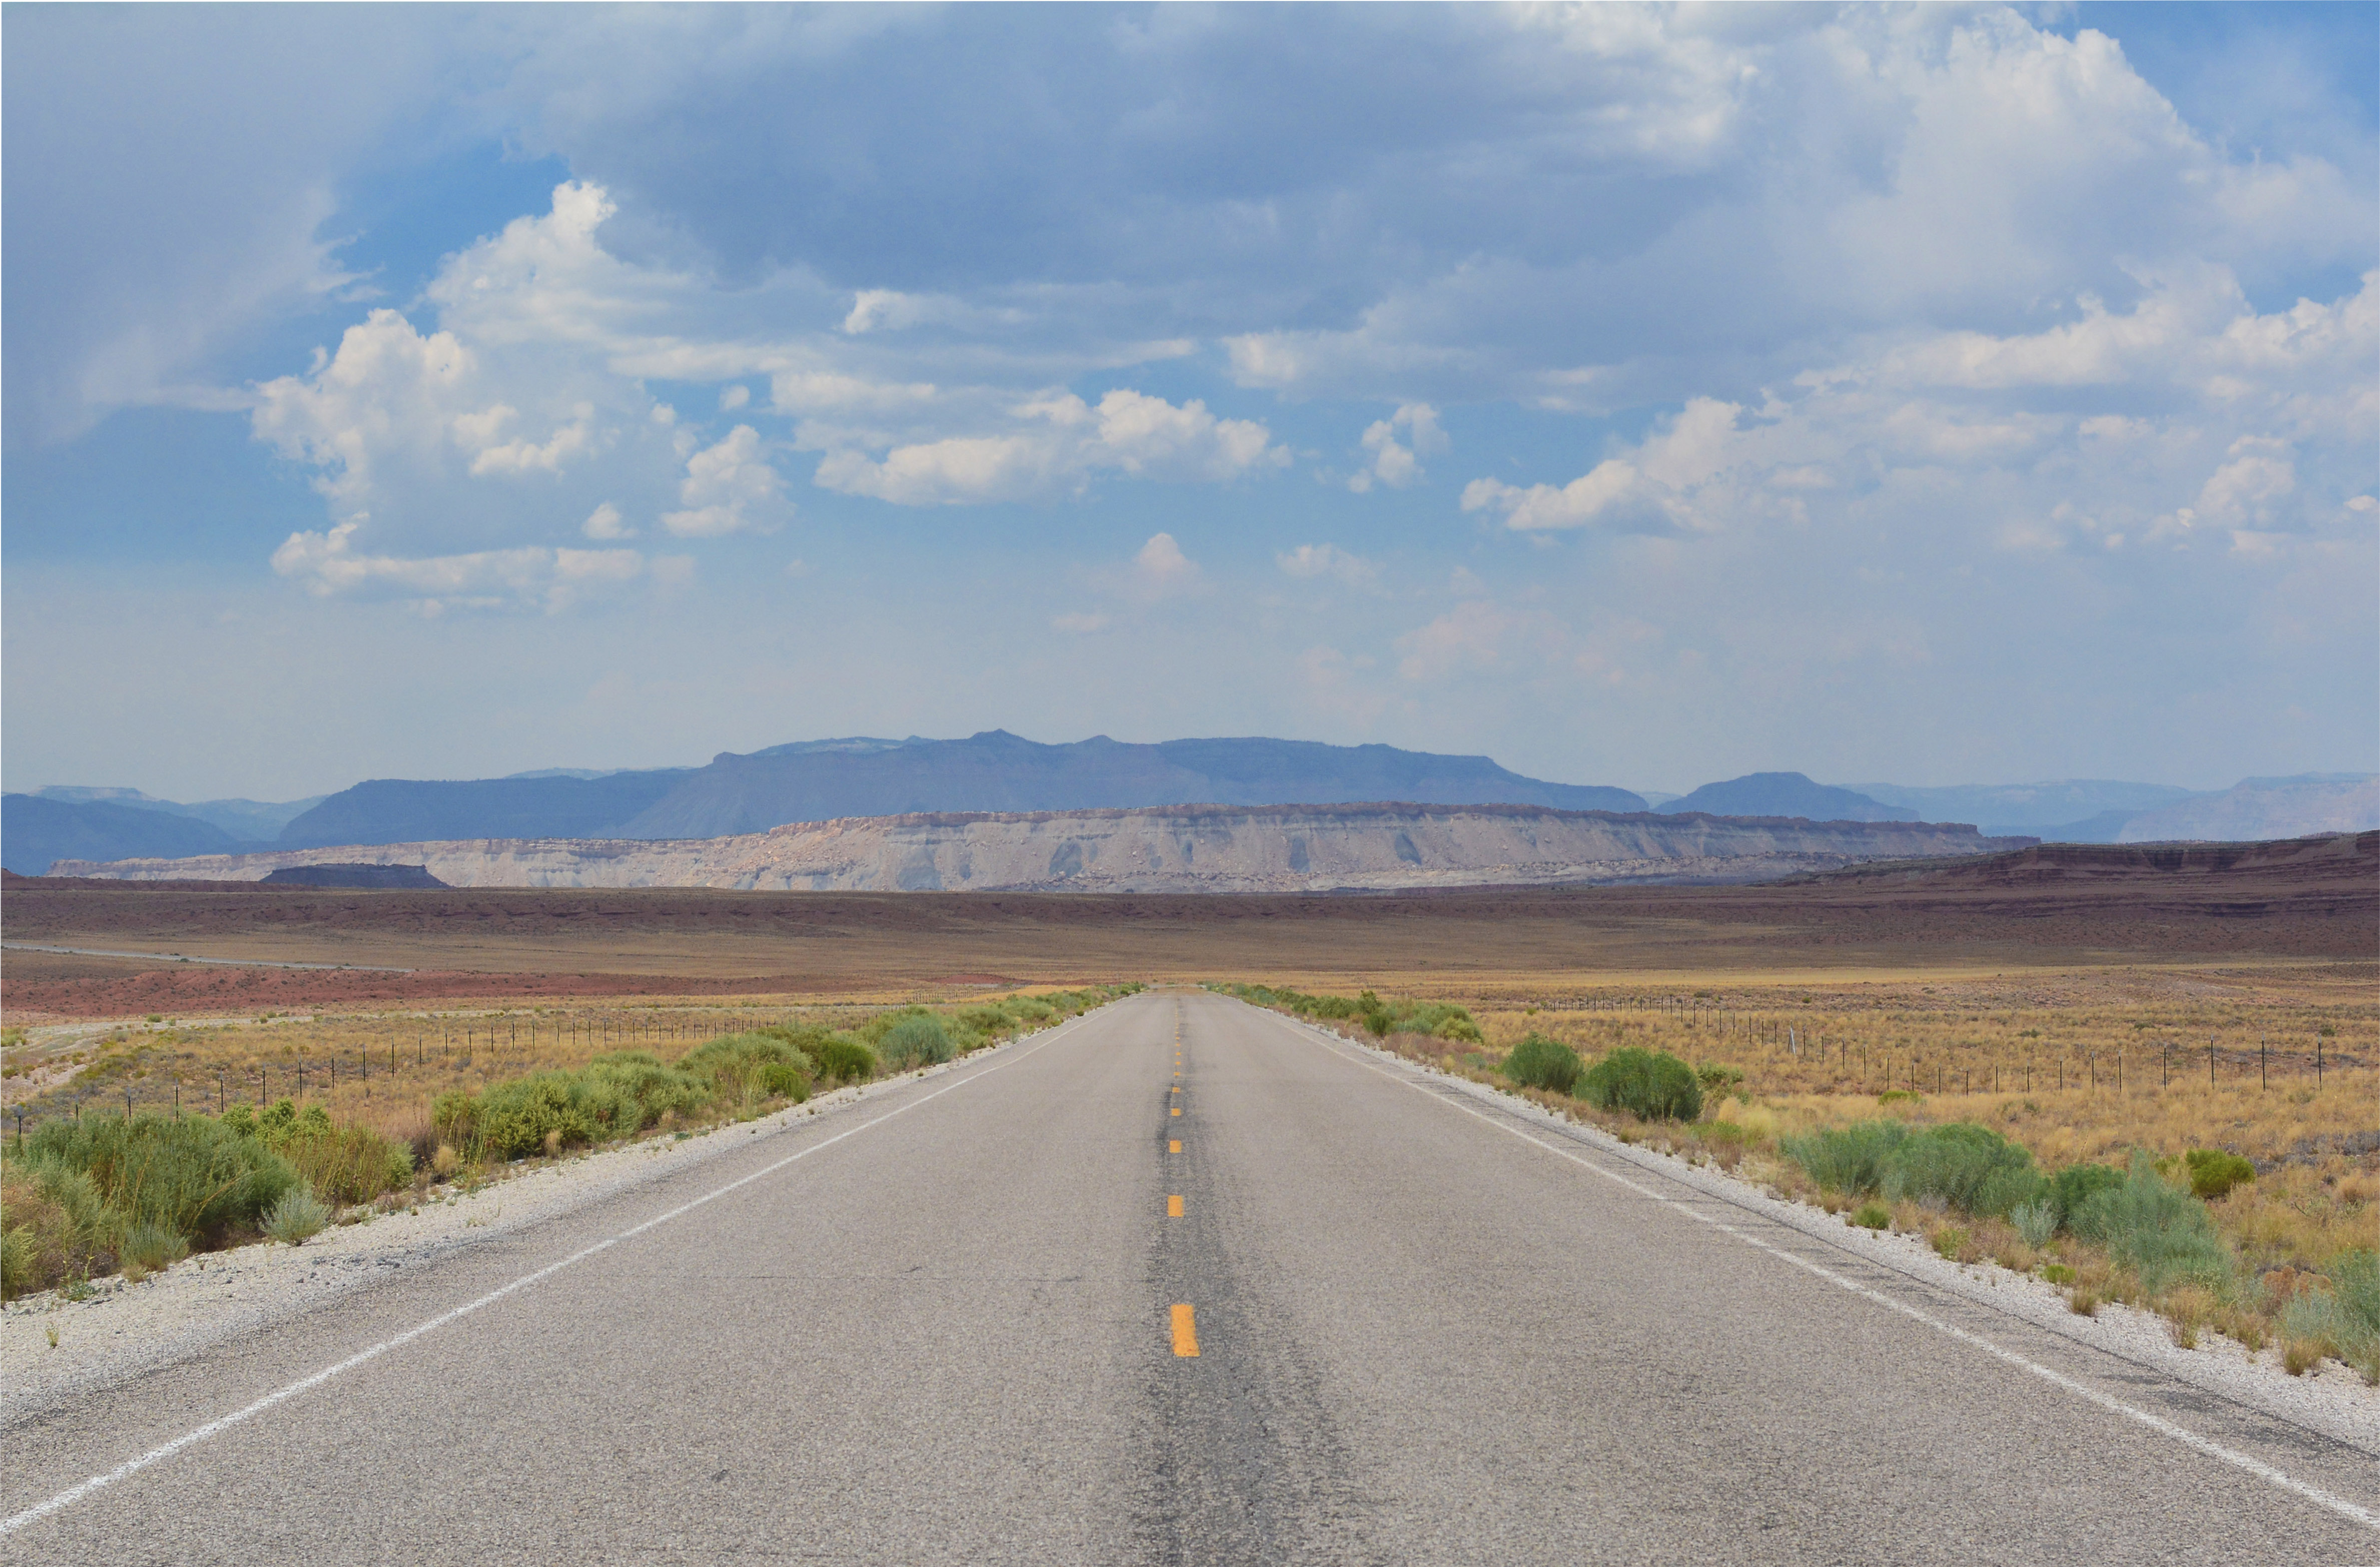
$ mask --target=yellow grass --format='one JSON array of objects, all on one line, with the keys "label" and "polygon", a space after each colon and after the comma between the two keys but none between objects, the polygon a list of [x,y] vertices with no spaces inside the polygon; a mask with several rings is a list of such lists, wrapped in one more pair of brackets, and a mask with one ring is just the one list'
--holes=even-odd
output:
[{"label": "yellow grass", "polygon": [[[28,1125],[76,1105],[96,1111],[139,1109],[181,1108],[214,1113],[231,1102],[261,1105],[284,1098],[323,1106],[336,1120],[356,1120],[401,1140],[418,1141],[436,1096],[455,1088],[473,1090],[539,1069],[578,1067],[605,1051],[643,1048],[670,1062],[715,1037],[769,1024],[795,1023],[849,1028],[890,1002],[870,993],[794,1005],[765,998],[671,1000],[642,997],[612,1002],[322,1014],[35,1029],[7,1049],[4,1130],[14,1135],[18,1110],[26,1110]],[[958,999],[958,1003],[1013,992],[988,990]]]},{"label": "yellow grass", "polygon": [[1578,992],[1515,1006],[1485,997],[1474,1010],[1490,1044],[1507,1048],[1533,1027],[1593,1055],[1630,1043],[1742,1071],[1752,1110],[1728,1106],[1728,1115],[1773,1136],[1888,1113],[1917,1124],[1976,1121],[2027,1147],[2046,1169],[2088,1160],[2121,1164],[2136,1148],[2163,1159],[2210,1147],[2247,1156],[2264,1173],[2212,1206],[2218,1226],[2255,1268],[2313,1268],[2347,1246],[2380,1246],[2380,1146],[2353,1151],[2352,1140],[2380,1132],[2380,1002],[2329,981],[2289,976],[2143,984],[2138,972],[2028,978],[1795,987],[1701,985],[1665,998],[1633,991]]}]

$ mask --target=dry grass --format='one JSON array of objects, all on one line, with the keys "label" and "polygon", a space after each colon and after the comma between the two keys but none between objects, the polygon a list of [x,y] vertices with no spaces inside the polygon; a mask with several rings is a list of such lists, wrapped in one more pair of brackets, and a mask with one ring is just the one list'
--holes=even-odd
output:
[{"label": "dry grass", "polygon": [[1670,997],[1595,991],[1515,1005],[1483,997],[1473,1008],[1490,1044],[1502,1049],[1535,1028],[1594,1055],[1630,1043],[1743,1072],[1744,1107],[1728,1107],[1768,1136],[1888,1113],[1919,1124],[1976,1121],[2024,1146],[2048,1169],[2088,1160],[2120,1164],[2135,1148],[2175,1159],[2194,1148],[2219,1148],[2252,1160],[2259,1178],[2211,1205],[2219,1229],[2255,1269],[2313,1268],[2348,1246],[2380,1246],[2380,1012],[2367,987],[2288,974],[2216,983],[2206,977],[2149,983],[2131,971],[2107,975],[1844,987],[1700,986]]},{"label": "dry grass", "polygon": [[[868,994],[805,1004],[638,998],[631,1002],[412,1011],[320,1013],[197,1022],[128,1022],[103,1027],[36,1027],[6,1050],[5,1132],[13,1136],[20,1111],[26,1126],[81,1109],[101,1111],[176,1107],[215,1113],[230,1102],[260,1106],[283,1098],[323,1106],[337,1122],[357,1122],[417,1149],[434,1145],[430,1109],[438,1095],[455,1089],[474,1090],[542,1068],[577,1068],[608,1051],[645,1048],[670,1063],[709,1039],[773,1023],[811,1024],[844,1029],[884,1009],[882,1002]],[[985,991],[968,1002],[1009,993]]]}]

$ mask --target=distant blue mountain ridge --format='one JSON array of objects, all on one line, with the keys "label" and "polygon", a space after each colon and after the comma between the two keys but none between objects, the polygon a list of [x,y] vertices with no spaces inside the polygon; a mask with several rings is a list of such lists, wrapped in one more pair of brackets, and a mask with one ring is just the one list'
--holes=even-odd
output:
[{"label": "distant blue mountain ridge", "polygon": [[1320,804],[1389,800],[1443,804],[1519,803],[1574,809],[1642,810],[1643,799],[1627,790],[1543,782],[1511,772],[1488,759],[1263,738],[1222,738],[1132,745],[1105,737],[1046,746],[997,729],[959,740],[850,738],[790,744],[747,754],[722,753],[705,767],[619,772],[597,777],[549,777],[457,782],[373,780],[328,797],[283,830],[277,846],[305,847],[490,837],[705,838],[759,832],[789,822],[921,812],[1026,812],[1190,804]]},{"label": "distant blue mountain ridge", "polygon": [[193,819],[209,823],[237,840],[271,840],[291,820],[326,797],[319,796],[295,801],[276,803],[237,798],[216,799],[188,804],[159,798],[134,788],[112,786],[52,786],[32,791],[35,797],[69,804],[104,803]]},{"label": "distant blue mountain ridge", "polygon": [[43,874],[53,860],[70,858],[187,857],[190,856],[237,852],[259,845],[237,839],[209,822],[148,807],[110,800],[61,800],[12,793],[0,797],[0,867],[27,875]]},{"label": "distant blue mountain ridge", "polygon": [[[788,743],[745,754],[722,753],[702,767],[640,770],[547,769],[479,781],[372,780],[316,799],[279,803],[220,799],[189,806],[119,787],[58,786],[0,799],[0,863],[21,874],[41,874],[53,860],[172,857],[249,850],[481,838],[550,837],[698,838],[758,832],[793,821],[920,812],[1023,812],[1187,804],[1500,803],[1629,812],[1648,809],[1646,798],[1625,789],[1545,782],[1512,772],[1488,759],[1263,738],[1192,739],[1142,746],[1099,736],[1074,744],[1041,745],[996,729],[959,740],[858,736]],[[2003,785],[1824,785],[1799,772],[1764,772],[1708,784],[1682,796],[1655,796],[1658,813],[1973,822],[1987,836],[2028,835],[2066,842],[2114,842],[2152,830],[2187,802],[2214,802],[2230,793],[2093,779]],[[2222,818],[2287,835],[2303,826],[2269,811]],[[2342,785],[2365,775],[2309,775],[2239,785]]]},{"label": "distant blue mountain ridge", "polygon": [[1864,794],[1815,783],[1800,772],[1762,772],[1706,785],[1653,808],[1660,814],[1703,813],[1718,816],[1785,817],[1821,820],[1873,821],[1922,820],[1916,809],[1885,804]]},{"label": "distant blue mountain ridge", "polygon": [[[747,754],[722,753],[704,767],[610,771],[564,768],[469,781],[370,780],[307,805],[270,836],[270,847],[291,848],[484,838],[705,838],[759,832],[788,822],[920,812],[1026,812],[1190,804],[1501,803],[1628,812],[1645,809],[1643,798],[1625,789],[1543,782],[1510,771],[1488,759],[1266,738],[1219,738],[1135,745],[1103,737],[1046,746],[996,729],[959,740],[855,737],[789,743]],[[71,832],[57,814],[65,803],[10,795],[0,807],[0,861],[19,873],[39,874],[55,858],[97,859],[228,852],[268,845],[220,836],[201,842],[137,819],[162,813],[171,802],[111,800]]]}]

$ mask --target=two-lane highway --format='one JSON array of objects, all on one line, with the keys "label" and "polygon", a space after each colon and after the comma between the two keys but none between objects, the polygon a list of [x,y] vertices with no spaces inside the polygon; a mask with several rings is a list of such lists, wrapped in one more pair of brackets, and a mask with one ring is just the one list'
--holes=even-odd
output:
[{"label": "two-lane highway", "polygon": [[0,1549],[40,1561],[806,1560],[880,1562],[2380,1561],[2380,1463],[2357,1452],[1835,1254],[1822,1243],[1733,1209],[1715,1222],[1694,1191],[1254,1009],[1206,994],[1158,991],[829,1115],[554,1223],[488,1244],[283,1327],[12,1427],[0,1511],[19,1519]]}]

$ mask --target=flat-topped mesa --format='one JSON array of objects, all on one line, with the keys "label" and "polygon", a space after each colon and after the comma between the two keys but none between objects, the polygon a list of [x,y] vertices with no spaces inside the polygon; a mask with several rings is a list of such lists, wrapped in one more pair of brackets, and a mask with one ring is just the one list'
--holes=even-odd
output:
[{"label": "flat-topped mesa", "polygon": [[149,881],[260,881],[277,871],[316,865],[406,865],[454,887],[710,887],[787,891],[1328,892],[1499,885],[1755,881],[1875,860],[1973,855],[2029,846],[2035,839],[1982,837],[1973,826],[1562,810],[1535,806],[1375,804],[1246,806],[1190,805],[1053,812],[907,814],[786,824],[763,832],[704,839],[480,839],[107,862],[59,861],[52,874]]}]

